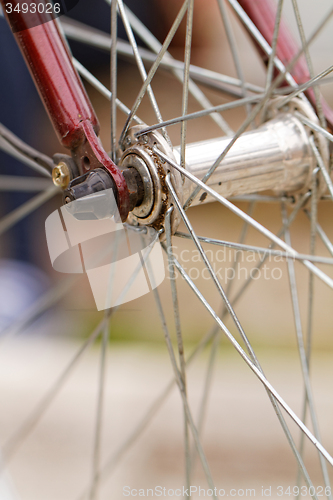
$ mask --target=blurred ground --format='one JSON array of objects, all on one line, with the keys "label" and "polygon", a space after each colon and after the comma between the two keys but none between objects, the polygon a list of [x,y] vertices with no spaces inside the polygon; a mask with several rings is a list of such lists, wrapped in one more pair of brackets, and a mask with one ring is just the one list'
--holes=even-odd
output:
[{"label": "blurred ground", "polygon": [[[233,489],[255,489],[257,497],[262,497],[261,488],[272,488],[271,498],[278,498],[278,485],[286,488],[295,484],[296,470],[293,457],[286,444],[265,391],[237,356],[223,343],[217,357],[217,363],[209,399],[209,412],[204,431],[203,443],[216,486],[227,491]],[[25,442],[15,458],[11,461],[10,474],[20,498],[27,500],[63,500],[76,499],[89,483],[91,475],[93,436],[95,421],[97,367],[99,351],[95,348],[88,351],[34,432]],[[164,350],[146,343],[112,344],[108,355],[103,448],[103,463],[115,453],[140,420],[155,399],[170,382],[170,363]],[[181,404],[179,395],[175,388],[149,426],[129,450],[128,454],[118,459],[103,482],[100,499],[123,498],[123,486],[146,489],[158,486],[175,489],[183,486],[183,457]],[[1,440],[12,433],[40,399],[79,348],[79,344],[63,339],[19,339],[3,345],[0,360],[0,388],[6,411],[0,414]],[[288,350],[278,349],[273,352],[259,349],[258,356],[268,377],[288,403],[292,404],[298,414],[301,410],[302,393],[297,356]],[[333,410],[332,399],[327,397],[331,390],[333,372],[330,353],[315,354],[312,364],[313,381],[322,434],[330,450],[333,444],[330,430]],[[194,417],[197,418],[208,356],[207,352],[188,372],[189,398]],[[323,484],[317,463],[317,455],[307,443],[307,465],[314,469],[313,480],[316,487]],[[197,459],[193,485],[208,488]],[[297,430],[291,425],[296,441],[300,438]]]}]

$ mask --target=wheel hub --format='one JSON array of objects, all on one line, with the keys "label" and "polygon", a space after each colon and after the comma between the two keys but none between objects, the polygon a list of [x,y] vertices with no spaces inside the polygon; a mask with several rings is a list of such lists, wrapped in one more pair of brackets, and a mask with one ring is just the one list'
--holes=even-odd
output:
[{"label": "wheel hub", "polygon": [[[117,165],[123,170],[127,168],[135,168],[139,173],[142,179],[144,187],[144,197],[141,205],[134,208],[130,213],[128,217],[128,223],[135,225],[148,225],[154,227],[157,231],[164,227],[165,217],[167,211],[172,203],[171,195],[168,191],[165,181],[166,174],[170,173],[171,181],[179,199],[183,202],[182,185],[182,181],[180,173],[169,167],[167,163],[163,162],[153,150],[154,147],[160,150],[175,162],[175,158],[172,150],[160,132],[153,132],[146,135],[135,135],[144,128],[139,125],[130,128],[123,143],[127,145]],[[180,221],[179,214],[174,210],[171,217],[171,227],[173,233],[178,226]]]}]

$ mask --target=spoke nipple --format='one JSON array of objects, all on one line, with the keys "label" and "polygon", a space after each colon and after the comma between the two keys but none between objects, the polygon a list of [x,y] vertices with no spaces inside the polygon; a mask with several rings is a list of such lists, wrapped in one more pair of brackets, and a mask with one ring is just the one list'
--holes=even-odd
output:
[{"label": "spoke nipple", "polygon": [[52,175],[53,182],[56,186],[61,188],[64,189],[68,186],[70,179],[70,173],[68,167],[64,162],[60,162],[57,166],[53,168]]}]

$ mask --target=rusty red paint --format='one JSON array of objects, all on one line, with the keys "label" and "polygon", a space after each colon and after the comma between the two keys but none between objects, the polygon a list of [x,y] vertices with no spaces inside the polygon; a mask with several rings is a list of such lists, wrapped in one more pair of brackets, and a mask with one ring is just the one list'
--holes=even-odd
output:
[{"label": "rusty red paint", "polygon": [[125,221],[128,215],[130,202],[128,189],[123,175],[120,170],[111,159],[105,151],[96,135],[92,125],[90,121],[87,120],[80,123],[85,137],[91,149],[93,160],[97,162],[92,168],[98,167],[98,163],[109,171],[116,185],[118,194],[117,197],[118,210],[122,221]]},{"label": "rusty red paint", "polygon": [[[273,0],[238,0],[239,4],[243,9],[267,42],[272,45],[277,5]],[[293,36],[290,29],[282,17],[279,32],[276,53],[277,56],[286,67],[294,57],[298,53],[300,49]],[[299,85],[305,83],[310,79],[310,75],[305,57],[303,54],[295,64],[291,71],[292,76]],[[333,111],[323,98],[322,100],[322,106],[329,128],[333,130]],[[306,94],[311,103],[315,108],[315,98],[313,90],[309,89]],[[264,62],[267,63],[268,58],[263,52],[257,43],[256,46]]]},{"label": "rusty red paint", "polygon": [[[88,119],[93,125],[97,134],[99,130],[98,120],[87,97],[86,93],[74,67],[73,67],[69,53],[55,22],[48,17],[48,22],[27,29],[29,25],[29,17],[22,13],[12,11],[7,17],[23,55],[56,131],[62,144],[66,147],[72,149],[82,138],[82,130],[79,123]],[[16,5],[20,5],[19,0],[12,0],[13,10]],[[0,0],[5,11],[5,0]]]},{"label": "rusty red paint", "polygon": [[[31,74],[62,145],[71,150],[74,157],[79,157],[85,150],[89,160],[89,166],[86,170],[101,166],[108,170],[113,178],[118,190],[118,206],[122,221],[127,218],[129,203],[129,197],[126,182],[120,170],[112,161],[104,150],[98,138],[99,128],[99,123],[80,79],[72,63],[70,54],[56,23],[48,14],[36,14],[40,19],[41,24],[36,24],[36,19],[30,16],[14,10],[16,5],[20,5],[19,0],[12,0],[12,12],[6,15]],[[84,174],[82,164],[78,164],[79,171]],[[0,0],[4,11],[6,0]]]}]

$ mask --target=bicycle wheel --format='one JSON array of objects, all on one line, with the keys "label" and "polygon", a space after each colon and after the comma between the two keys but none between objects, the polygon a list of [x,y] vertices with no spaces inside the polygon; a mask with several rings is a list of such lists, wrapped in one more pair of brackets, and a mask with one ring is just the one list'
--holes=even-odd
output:
[{"label": "bicycle wheel", "polygon": [[[57,285],[4,331],[2,365],[7,416],[2,416],[2,473],[7,470],[20,496],[30,499],[152,497],[294,496],[331,497],[332,439],[330,433],[331,400],[327,397],[332,371],[330,360],[330,315],[333,253],[331,221],[333,192],[330,157],[330,113],[317,90],[329,82],[330,65],[318,61],[310,43],[330,30],[331,10],[318,9],[311,18],[309,35],[304,26],[304,4],[290,3],[296,19],[294,33],[304,50],[285,61],[279,59],[282,0],[277,3],[269,45],[246,9],[246,2],[217,0],[203,11],[200,3],[189,0],[179,4],[164,41],[160,42],[120,0],[112,5],[113,38],[81,24],[63,18],[62,27],[68,39],[111,51],[111,92],[78,61],[73,61],[82,78],[111,101],[111,135],[108,122],[102,122],[102,142],[119,164],[147,170],[147,209],[133,211],[130,223],[154,228],[165,251],[166,278],[163,284],[134,301],[108,310],[88,335],[87,324],[95,321],[94,302],[84,277],[62,276]],[[63,305],[56,315],[60,324],[50,319],[50,329],[66,330],[77,308],[85,337],[79,350],[75,341],[15,337],[18,333],[61,299]],[[37,179],[32,184],[43,192],[0,222],[2,233],[58,192]],[[232,59],[225,76],[220,50],[191,50],[192,41],[203,37],[201,22],[208,16],[225,51],[224,59]],[[36,168],[33,155],[1,128],[1,147]],[[259,54],[249,48],[252,57],[239,53],[251,43],[237,23],[237,16],[260,47]],[[167,356],[143,343],[139,339],[166,341]],[[299,58],[308,70],[308,82],[292,72]],[[128,39],[115,43],[117,14]],[[105,115],[106,105],[91,91],[92,104]],[[182,57],[178,46],[169,46],[176,33],[185,40]],[[136,341],[129,349],[116,342],[120,337]],[[19,190],[18,180],[5,177],[2,182]],[[261,54],[266,51],[267,73],[261,70]],[[88,347],[101,338],[100,347],[87,355]],[[4,492],[12,489],[6,478]],[[99,356],[99,370],[93,367]],[[121,56],[131,63],[120,63]],[[171,361],[173,376],[167,369]]]}]

